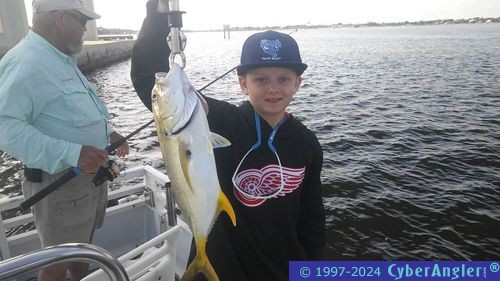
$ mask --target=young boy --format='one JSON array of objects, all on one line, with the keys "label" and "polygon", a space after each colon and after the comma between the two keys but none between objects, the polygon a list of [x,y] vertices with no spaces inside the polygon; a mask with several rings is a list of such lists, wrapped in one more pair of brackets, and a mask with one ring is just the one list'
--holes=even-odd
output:
[{"label": "young boy", "polygon": [[[237,217],[237,227],[233,226],[226,215],[221,215],[216,222],[207,242],[208,257],[221,281],[243,281],[288,280],[288,262],[292,260],[321,260],[325,238],[325,221],[320,178],[323,157],[321,147],[315,135],[285,110],[303,81],[301,75],[308,65],[302,63],[297,43],[288,35],[273,31],[267,31],[251,35],[243,45],[240,64],[237,69],[241,89],[250,99],[239,106],[206,97],[210,112],[208,116],[210,129],[231,141],[232,145],[225,148],[219,148],[214,151],[221,188],[231,202]],[[153,40],[148,41],[145,35],[137,40],[132,59],[133,65],[142,62],[141,54],[154,55],[144,49],[158,49]],[[150,95],[154,77],[140,79],[133,66],[132,73],[137,93],[141,96]],[[150,34],[166,32],[151,24],[159,14],[149,13],[140,32]],[[148,71],[142,63],[142,69],[150,73],[163,67],[151,64]],[[169,70],[165,64],[162,69]]]}]

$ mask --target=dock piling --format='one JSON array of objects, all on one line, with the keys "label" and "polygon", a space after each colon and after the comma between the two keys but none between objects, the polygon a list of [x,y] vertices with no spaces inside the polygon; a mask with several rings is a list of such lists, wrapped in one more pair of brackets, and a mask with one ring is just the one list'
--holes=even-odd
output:
[{"label": "dock piling", "polygon": [[227,33],[227,39],[230,39],[230,25],[223,25],[224,39],[226,39],[226,31]]}]

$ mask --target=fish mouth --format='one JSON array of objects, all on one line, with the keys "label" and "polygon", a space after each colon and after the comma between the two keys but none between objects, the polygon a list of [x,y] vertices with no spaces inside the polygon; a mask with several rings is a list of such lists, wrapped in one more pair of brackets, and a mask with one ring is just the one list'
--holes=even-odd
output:
[{"label": "fish mouth", "polygon": [[159,119],[159,120],[161,123],[165,123],[167,124],[171,123],[174,118],[174,116],[172,115],[168,115],[170,116],[165,116]]}]

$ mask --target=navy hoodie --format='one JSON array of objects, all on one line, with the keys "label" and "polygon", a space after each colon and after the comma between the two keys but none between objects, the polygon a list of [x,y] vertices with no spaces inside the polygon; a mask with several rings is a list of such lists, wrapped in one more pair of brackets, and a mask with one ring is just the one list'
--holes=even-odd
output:
[{"label": "navy hoodie", "polygon": [[[232,181],[236,168],[244,156],[257,141],[256,123],[254,109],[248,101],[238,106],[206,97],[209,107],[208,121],[211,131],[222,135],[233,144],[228,147],[215,149],[215,156],[219,180],[222,189],[235,210],[237,224],[234,228],[225,212],[219,216],[209,236],[207,244],[207,255],[221,281],[268,281],[288,280],[288,262],[294,260],[321,260],[325,241],[325,220],[320,177],[323,159],[322,149],[315,135],[290,114],[278,129],[273,143],[281,162],[281,169],[276,157],[266,143],[273,129],[260,116],[262,145],[247,155],[237,172],[236,181],[240,189],[234,187]],[[150,94],[154,83],[154,73],[160,71],[168,71],[167,58],[169,54],[168,48],[164,39],[168,33],[165,15],[154,12],[154,1],[149,1],[148,6],[148,13],[133,51],[131,76],[135,88],[143,103],[151,110]],[[247,194],[275,194],[259,200]],[[200,274],[198,280],[204,280]]]}]

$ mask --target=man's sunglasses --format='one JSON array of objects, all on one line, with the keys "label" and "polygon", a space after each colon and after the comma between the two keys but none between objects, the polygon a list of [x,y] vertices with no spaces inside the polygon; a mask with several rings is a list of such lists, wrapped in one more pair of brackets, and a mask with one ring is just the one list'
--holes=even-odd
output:
[{"label": "man's sunglasses", "polygon": [[83,26],[85,27],[87,23],[88,19],[88,18],[83,15],[79,14],[80,13],[76,13],[65,11],[64,10],[64,14],[66,14],[70,16],[76,20]]}]

